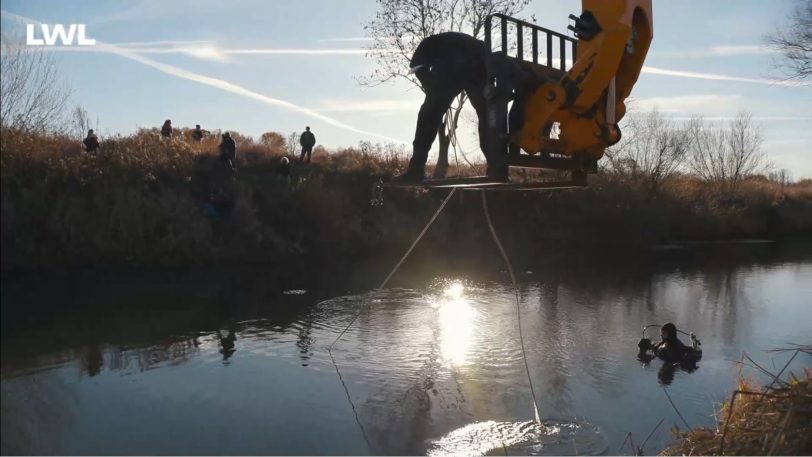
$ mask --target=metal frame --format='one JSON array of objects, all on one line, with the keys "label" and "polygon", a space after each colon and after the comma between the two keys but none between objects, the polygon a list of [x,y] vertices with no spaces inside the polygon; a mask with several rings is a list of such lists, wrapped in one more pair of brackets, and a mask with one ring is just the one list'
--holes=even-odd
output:
[{"label": "metal frame", "polygon": [[[503,53],[510,58],[523,62],[550,68],[564,73],[569,70],[567,63],[567,52],[569,48],[572,63],[576,58],[578,40],[568,36],[528,22],[497,13],[489,16],[485,23],[485,46],[492,52]],[[552,156],[543,152],[536,155],[522,154],[519,147],[509,145],[506,139],[509,134],[508,124],[503,118],[507,116],[507,102],[504,98],[494,97],[488,101],[489,128],[488,133],[488,148],[506,154],[509,167],[559,170],[578,171],[597,173],[597,161],[585,161],[575,157]],[[515,26],[516,54],[511,56],[510,43],[508,33],[509,26]],[[530,58],[526,58],[524,38],[526,29],[531,35],[532,48]],[[489,66],[488,71],[488,83],[498,85],[498,72]],[[494,47],[493,34],[494,22],[498,22],[500,29],[498,46]],[[553,59],[553,51],[557,46],[559,54],[558,59]],[[542,56],[540,46],[542,42],[546,45]]]},{"label": "metal frame", "polygon": [[485,176],[439,179],[431,179],[418,182],[409,182],[405,183],[391,182],[380,184],[384,188],[412,188],[416,187],[429,189],[434,188],[462,188],[468,190],[519,190],[523,191],[546,190],[581,189],[587,187],[586,177],[586,173],[573,172],[573,179],[566,181],[555,181],[528,183],[518,183],[495,181],[491,178]]},{"label": "metal frame", "polygon": [[[486,146],[489,151],[498,151],[498,154],[505,154],[509,167],[571,171],[571,179],[566,181],[523,183],[500,182],[484,176],[463,178],[433,179],[416,182],[402,183],[392,182],[380,184],[384,188],[456,188],[490,190],[550,190],[583,188],[587,186],[587,173],[597,173],[597,161],[557,155],[552,151],[535,155],[522,154],[518,148],[510,145],[507,139],[509,134],[507,120],[509,99],[503,96],[498,96],[487,100],[488,126],[486,140]],[[567,51],[569,47],[573,63],[576,56],[578,40],[561,33],[499,13],[490,15],[485,22],[485,42],[488,49],[495,53],[502,52],[508,57],[525,63],[543,66],[563,72],[568,71],[567,62]],[[510,56],[508,33],[508,25],[516,26],[516,56]],[[498,21],[501,27],[499,48],[493,49],[493,21]],[[532,46],[530,60],[525,58],[524,34],[527,29],[531,35]],[[488,64],[488,85],[498,86],[497,69]],[[558,59],[553,59],[553,51],[557,43],[559,54]]]},{"label": "metal frame", "polygon": [[[577,50],[577,40],[564,34],[550,30],[546,28],[499,13],[488,16],[485,23],[485,42],[487,47],[491,52],[503,52],[509,55],[508,25],[516,26],[517,50],[517,55],[513,57],[521,61],[532,63],[567,72],[566,60],[567,44],[569,44],[574,62]],[[524,28],[530,29],[532,36],[532,59],[527,61],[524,57]],[[498,19],[500,23],[500,47],[494,51],[492,37],[493,19]],[[546,55],[545,62],[539,62],[539,38],[539,34],[543,35],[546,46]],[[558,67],[553,65],[553,59],[554,39],[558,39],[558,48],[559,52]]]}]

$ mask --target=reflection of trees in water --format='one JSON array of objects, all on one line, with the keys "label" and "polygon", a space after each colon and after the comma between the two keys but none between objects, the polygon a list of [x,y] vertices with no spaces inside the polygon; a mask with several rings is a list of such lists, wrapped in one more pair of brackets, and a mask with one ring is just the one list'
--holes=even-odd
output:
[{"label": "reflection of trees in water", "polygon": [[557,285],[548,285],[539,287],[539,313],[534,313],[536,320],[541,319],[541,323],[531,321],[534,328],[541,328],[543,333],[543,340],[551,343],[545,347],[540,348],[538,359],[542,364],[540,371],[545,374],[544,378],[545,390],[544,401],[540,407],[546,409],[546,403],[552,403],[556,413],[570,412],[572,405],[572,394],[568,381],[570,373],[566,363],[569,356],[570,346],[577,344],[573,339],[571,324],[567,319],[566,313],[560,312],[558,289]]},{"label": "reflection of trees in water", "polygon": [[725,266],[704,271],[679,275],[680,281],[672,281],[681,285],[672,289],[666,298],[682,307],[680,316],[688,322],[705,327],[711,327],[715,338],[719,338],[728,345],[735,344],[738,335],[750,334],[753,324],[750,318],[756,301],[761,300],[756,295],[760,291],[756,288],[750,288],[751,278],[759,276],[761,268],[757,266],[742,267]]},{"label": "reflection of trees in water", "polygon": [[115,371],[144,371],[159,367],[163,364],[179,365],[188,361],[193,357],[200,354],[200,348],[196,337],[139,348],[131,347],[116,347],[105,351],[106,363],[108,369]]}]

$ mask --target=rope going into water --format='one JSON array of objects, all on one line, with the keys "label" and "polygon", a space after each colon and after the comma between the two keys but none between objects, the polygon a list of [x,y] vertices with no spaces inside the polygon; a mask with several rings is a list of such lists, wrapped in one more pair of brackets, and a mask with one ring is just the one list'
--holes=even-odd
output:
[{"label": "rope going into water", "polygon": [[[489,213],[485,189],[481,191],[484,214],[493,238],[506,264],[512,283],[516,300],[519,337],[525,369],[531,392],[535,419],[537,424],[541,424],[535,391],[529,369],[523,335],[521,317],[520,293],[510,260],[497,234]],[[332,352],[333,348],[352,326],[363,312],[367,305],[365,300],[359,310],[331,344],[326,348],[344,390],[353,412],[355,420],[359,427],[367,446],[371,449],[371,445],[366,432],[361,422],[347,386],[341,374],[340,370]],[[458,188],[453,188],[448,195],[406,252],[377,289],[376,292],[383,290],[390,280],[409,256],[419,242],[441,213],[455,193]]]},{"label": "rope going into water", "polygon": [[[371,451],[372,448],[370,441],[358,415],[358,413],[342,375],[332,352],[333,348],[344,335],[353,325],[363,312],[366,307],[366,301],[364,301],[358,311],[347,325],[332,343],[326,348],[336,372],[338,376],[352,410],[356,422],[359,427],[364,440]],[[389,281],[410,254],[440,214],[457,190],[453,187],[451,191],[404,255],[381,284],[375,291],[377,292],[385,288]]]},{"label": "rope going into water", "polygon": [[525,347],[522,328],[521,316],[520,295],[516,279],[511,264],[510,260],[498,236],[490,216],[488,208],[486,194],[485,190],[480,190],[481,194],[484,214],[492,236],[505,262],[513,285],[516,302],[518,329],[522,354],[527,377],[531,393],[534,411],[534,416],[537,424],[541,424],[536,396],[529,368]]},{"label": "rope going into water", "polygon": [[[377,292],[385,288],[389,281],[394,275],[408,257],[419,242],[438,217],[457,190],[457,188],[452,188],[451,192],[448,195],[406,252],[384,280],[375,290]],[[335,345],[353,325],[366,307],[366,301],[352,319],[327,349],[329,353]]]}]

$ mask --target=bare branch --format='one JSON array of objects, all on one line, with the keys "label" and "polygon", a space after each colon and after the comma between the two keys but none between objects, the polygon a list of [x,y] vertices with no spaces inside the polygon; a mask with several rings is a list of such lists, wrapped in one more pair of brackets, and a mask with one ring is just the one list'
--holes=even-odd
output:
[{"label": "bare branch", "polygon": [[797,4],[789,16],[786,24],[769,35],[765,37],[766,45],[781,53],[782,57],[779,65],[789,79],[806,79],[812,76],[812,0],[797,0]]},{"label": "bare branch", "polygon": [[4,34],[2,42],[2,52],[0,56],[0,124],[4,128],[12,128],[27,132],[41,132],[62,130],[62,117],[70,92],[68,88],[60,82],[56,66],[52,56],[40,50],[32,50],[27,48],[19,41],[8,38]]}]

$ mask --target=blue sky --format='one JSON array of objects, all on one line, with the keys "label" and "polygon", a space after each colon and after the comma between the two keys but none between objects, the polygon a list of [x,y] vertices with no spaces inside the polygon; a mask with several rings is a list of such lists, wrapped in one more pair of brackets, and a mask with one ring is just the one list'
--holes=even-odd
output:
[{"label": "blue sky", "polygon": [[[3,33],[21,33],[23,29],[7,12],[45,23],[86,23],[89,36],[124,51],[126,56],[99,45],[95,52],[56,52],[54,57],[72,89],[72,103],[83,105],[98,122],[102,133],[130,133],[138,127],[158,126],[169,117],[177,127],[200,123],[205,128],[235,130],[255,136],[269,130],[287,133],[311,125],[320,143],[330,148],[354,145],[360,140],[385,141],[389,138],[410,143],[422,94],[403,82],[372,88],[359,86],[354,78],[371,72],[375,61],[359,51],[365,44],[363,26],[377,11],[374,0],[229,0],[171,0],[99,1],[81,0],[3,0]],[[724,120],[743,108],[752,112],[765,137],[765,147],[777,167],[790,170],[794,178],[812,177],[812,87],[780,86],[766,81],[778,75],[774,57],[761,46],[763,35],[781,23],[792,7],[792,0],[654,0],[655,37],[646,65],[652,69],[642,75],[633,94],[637,110],[653,107],[679,120],[696,113]],[[539,24],[560,31],[566,30],[568,14],[580,12],[580,0],[534,0],[524,14],[535,16]],[[476,140],[468,133],[464,147],[473,151]],[[751,80],[745,81],[715,79],[715,74]]]}]

